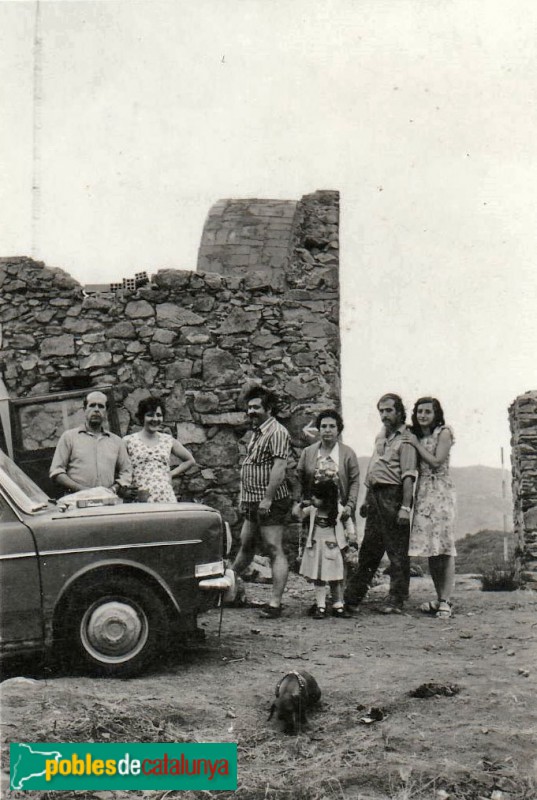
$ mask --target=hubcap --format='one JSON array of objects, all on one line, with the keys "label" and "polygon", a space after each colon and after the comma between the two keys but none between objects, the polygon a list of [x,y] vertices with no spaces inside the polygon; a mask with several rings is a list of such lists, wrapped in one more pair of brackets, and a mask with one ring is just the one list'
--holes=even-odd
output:
[{"label": "hubcap", "polygon": [[125,602],[117,601],[108,601],[91,606],[84,615],[81,625],[81,638],[86,651],[99,661],[111,663],[119,663],[131,659],[143,649],[148,637],[148,622],[143,611]]}]

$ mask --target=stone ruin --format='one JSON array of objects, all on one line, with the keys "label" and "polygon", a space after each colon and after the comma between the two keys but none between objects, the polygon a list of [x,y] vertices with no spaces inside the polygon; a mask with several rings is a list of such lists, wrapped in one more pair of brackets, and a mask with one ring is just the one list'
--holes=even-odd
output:
[{"label": "stone ruin", "polygon": [[512,478],[514,513],[514,531],[517,543],[516,555],[521,565],[523,577],[533,588],[537,588],[537,391],[529,391],[515,399],[509,409],[512,452]]},{"label": "stone ruin", "polygon": [[[322,407],[340,407],[339,264],[339,194],[335,191],[318,191],[297,201],[265,200],[221,200],[211,208],[203,230],[196,271],[160,269],[146,285],[90,294],[64,271],[24,257],[0,258],[0,322],[3,330],[1,357],[6,385],[12,397],[37,395],[64,388],[69,376],[89,376],[90,384],[113,384],[123,435],[137,429],[135,414],[139,400],[150,393],[164,397],[167,423],[180,440],[194,453],[200,469],[184,477],[176,488],[181,498],[201,500],[219,509],[231,525],[238,522],[239,463],[246,446],[246,422],[240,401],[244,388],[258,381],[275,390],[284,402],[280,417],[290,432],[295,455],[308,442],[303,431]],[[40,430],[35,420],[31,434],[38,441],[55,439],[54,431]]]}]

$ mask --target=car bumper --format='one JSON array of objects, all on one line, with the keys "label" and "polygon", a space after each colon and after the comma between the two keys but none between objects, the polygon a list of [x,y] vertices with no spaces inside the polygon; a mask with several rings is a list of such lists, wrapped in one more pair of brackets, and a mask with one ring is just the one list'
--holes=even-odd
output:
[{"label": "car bumper", "polygon": [[225,572],[224,576],[203,579],[199,581],[199,588],[205,591],[216,591],[223,592],[223,599],[226,601],[233,599],[236,589],[236,580],[234,570],[227,568]]}]

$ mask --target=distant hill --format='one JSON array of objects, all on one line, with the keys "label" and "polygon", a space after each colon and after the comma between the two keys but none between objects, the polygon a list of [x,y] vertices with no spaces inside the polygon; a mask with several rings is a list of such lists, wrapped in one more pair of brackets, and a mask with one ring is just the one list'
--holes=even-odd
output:
[{"label": "distant hill", "polygon": [[[502,469],[477,465],[468,467],[452,467],[451,472],[457,495],[458,508],[457,513],[456,539],[484,530],[503,531],[503,517],[505,508],[507,530],[512,531],[512,501],[510,475],[506,470],[505,476],[506,484],[506,498],[504,503],[502,496]],[[369,457],[359,457],[361,479],[365,478]],[[360,496],[360,503],[365,492],[362,485]]]}]

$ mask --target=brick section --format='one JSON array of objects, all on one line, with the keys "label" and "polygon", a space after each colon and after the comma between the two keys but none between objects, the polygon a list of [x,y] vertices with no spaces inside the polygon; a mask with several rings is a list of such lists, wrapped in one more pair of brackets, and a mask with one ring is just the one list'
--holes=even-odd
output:
[{"label": "brick section", "polygon": [[198,255],[198,270],[226,274],[245,275],[250,269],[265,269],[280,271],[287,266],[294,230],[294,222],[297,206],[297,201],[228,199],[219,201],[211,208],[204,227]]}]

